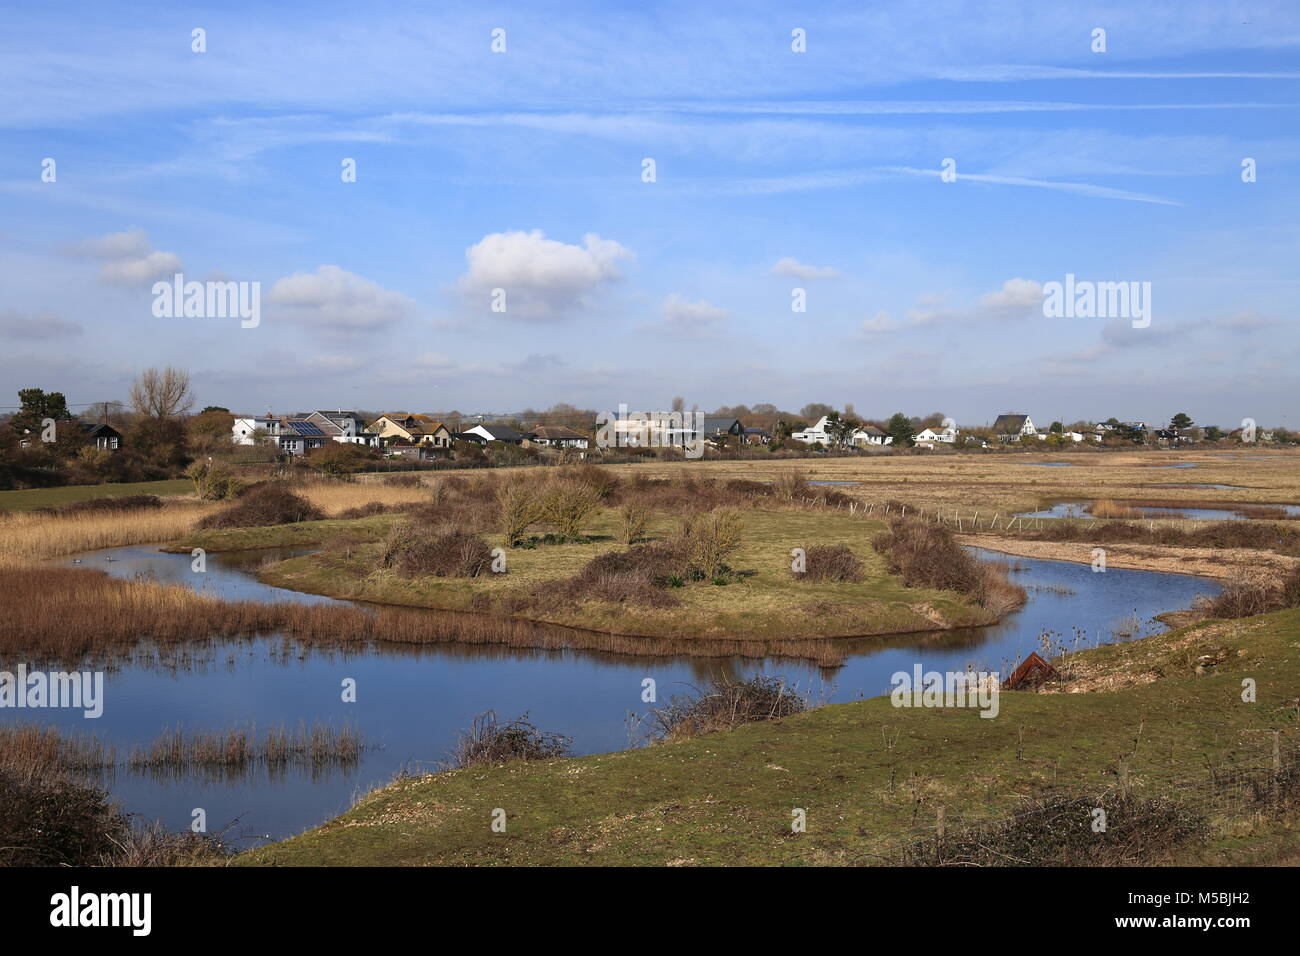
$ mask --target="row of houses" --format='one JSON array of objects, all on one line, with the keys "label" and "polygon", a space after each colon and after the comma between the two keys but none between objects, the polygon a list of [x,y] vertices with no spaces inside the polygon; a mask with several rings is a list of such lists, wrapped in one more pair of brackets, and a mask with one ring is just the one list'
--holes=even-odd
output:
[{"label": "row of houses", "polygon": [[520,432],[508,426],[496,424],[481,424],[456,432],[443,422],[422,414],[388,413],[368,423],[354,411],[317,411],[299,418],[271,415],[235,418],[232,428],[232,442],[245,445],[263,443],[275,446],[280,452],[291,455],[302,455],[331,441],[387,449],[393,454],[417,458],[438,450],[449,450],[457,440],[483,445],[489,442],[559,448],[588,448],[590,441],[588,437],[562,426],[540,426],[528,432]]}]

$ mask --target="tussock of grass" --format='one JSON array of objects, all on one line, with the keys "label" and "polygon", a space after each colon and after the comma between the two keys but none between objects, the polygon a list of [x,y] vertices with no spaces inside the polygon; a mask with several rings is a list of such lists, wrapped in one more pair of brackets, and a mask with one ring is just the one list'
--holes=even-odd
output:
[{"label": "tussock of grass", "polygon": [[680,740],[732,729],[743,724],[780,719],[807,710],[808,700],[788,687],[783,678],[772,676],[757,676],[746,680],[715,678],[701,691],[694,695],[675,696],[664,706],[650,711],[648,722],[651,739],[658,741]]},{"label": "tussock of grass", "polygon": [[469,729],[462,731],[448,761],[450,768],[461,768],[520,760],[545,760],[566,756],[571,753],[572,738],[564,735],[539,731],[527,718],[527,713],[511,721],[500,721],[495,712],[489,711],[477,717]]},{"label": "tussock of grass", "polygon": [[219,529],[269,526],[324,519],[325,515],[321,509],[280,482],[270,482],[250,488],[240,495],[235,505],[204,518],[198,526],[204,529]]},{"label": "tussock of grass", "polygon": [[821,582],[833,581],[857,583],[863,579],[866,570],[863,562],[854,555],[851,549],[844,545],[813,545],[804,547],[805,570],[791,572],[794,579]]}]

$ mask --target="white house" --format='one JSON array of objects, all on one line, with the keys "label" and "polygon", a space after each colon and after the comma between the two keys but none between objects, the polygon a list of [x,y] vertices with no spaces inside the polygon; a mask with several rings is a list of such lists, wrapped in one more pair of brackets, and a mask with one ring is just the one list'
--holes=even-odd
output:
[{"label": "white house", "polygon": [[855,431],[851,437],[852,444],[859,447],[871,445],[876,446],[884,446],[892,443],[893,437],[875,426],[865,425]]},{"label": "white house", "polygon": [[1003,414],[998,416],[993,425],[993,431],[1004,440],[1009,440],[1024,436],[1039,437],[1035,427],[1030,416],[1021,414]]},{"label": "white house", "polygon": [[260,417],[235,418],[232,427],[232,443],[250,445],[256,444],[260,436],[266,444],[275,446],[279,451],[292,455],[301,455],[314,448],[322,447],[329,438],[317,423],[302,419],[292,420],[269,415]]},{"label": "white house", "polygon": [[921,430],[915,437],[916,443],[927,443],[932,444],[936,442],[954,443],[959,433],[959,429],[954,426],[941,426],[937,428],[928,427]]}]

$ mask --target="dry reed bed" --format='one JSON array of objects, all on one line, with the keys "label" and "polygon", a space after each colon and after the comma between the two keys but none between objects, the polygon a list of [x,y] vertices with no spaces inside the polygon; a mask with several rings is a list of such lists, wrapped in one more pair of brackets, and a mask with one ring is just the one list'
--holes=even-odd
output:
[{"label": "dry reed bed", "polygon": [[334,648],[365,648],[378,645],[431,645],[454,643],[545,649],[575,648],[654,657],[686,655],[710,657],[784,658],[810,660],[822,666],[839,666],[845,653],[831,642],[813,640],[771,641],[660,639],[621,636],[483,615],[391,608],[371,609],[341,604],[231,602],[199,594],[182,585],[163,585],[154,581],[115,579],[100,571],[62,567],[0,567],[0,653],[7,658],[71,666],[88,659],[121,660],[146,642],[165,648],[206,640],[278,633],[306,645]]},{"label": "dry reed bed", "polygon": [[12,512],[0,516],[0,566],[22,565],[87,551],[157,542],[178,538],[190,532],[200,519],[220,507],[214,503],[182,500],[171,500],[162,508],[133,511],[89,511],[55,515],[32,512]]},{"label": "dry reed bed", "polygon": [[338,728],[319,722],[292,730],[280,725],[271,726],[259,735],[257,727],[187,732],[180,727],[164,732],[147,745],[133,748],[122,762],[115,747],[92,735],[63,735],[54,727],[31,725],[0,726],[0,767],[24,772],[89,774],[113,770],[122,764],[134,773],[176,774],[195,769],[226,769],[245,770],[259,764],[273,770],[294,767],[324,768],[356,764],[364,746],[360,732],[348,724]]}]

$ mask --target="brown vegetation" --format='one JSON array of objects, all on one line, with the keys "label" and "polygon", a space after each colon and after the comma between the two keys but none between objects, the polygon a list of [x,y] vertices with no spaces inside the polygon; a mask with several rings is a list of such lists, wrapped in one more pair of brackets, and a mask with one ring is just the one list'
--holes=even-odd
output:
[{"label": "brown vegetation", "polygon": [[395,524],[382,544],[379,561],[380,565],[410,577],[429,575],[437,577],[475,577],[491,572],[492,551],[480,536],[470,531],[439,529],[418,521],[405,520]]},{"label": "brown vegetation", "polygon": [[1026,597],[1024,590],[1011,583],[1004,567],[976,559],[958,544],[949,530],[943,526],[907,518],[889,518],[887,530],[876,536],[872,543],[875,550],[886,558],[888,571],[902,576],[905,586],[955,591],[969,595],[983,607],[1001,614],[1023,603]]},{"label": "brown vegetation", "polygon": [[792,571],[792,576],[797,580],[806,580],[820,582],[860,582],[864,575],[865,568],[861,560],[857,558],[846,545],[815,545],[803,548],[805,568],[803,571]]},{"label": "brown vegetation", "polygon": [[205,529],[215,529],[269,526],[324,519],[325,515],[321,510],[305,498],[290,490],[283,482],[269,482],[251,487],[242,493],[234,506],[208,516],[200,521],[199,527]]},{"label": "brown vegetation", "polygon": [[490,711],[477,717],[469,729],[461,732],[447,764],[453,768],[463,768],[485,764],[495,764],[518,760],[543,760],[571,755],[572,737],[540,731],[527,720],[527,713],[512,721],[500,721],[494,712]]},{"label": "brown vegetation", "polygon": [[806,698],[791,690],[782,678],[771,676],[757,676],[746,680],[715,678],[696,696],[674,696],[665,706],[653,709],[648,718],[650,739],[657,741],[679,740],[732,729],[743,724],[780,719],[804,711],[810,705]]}]

